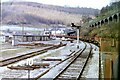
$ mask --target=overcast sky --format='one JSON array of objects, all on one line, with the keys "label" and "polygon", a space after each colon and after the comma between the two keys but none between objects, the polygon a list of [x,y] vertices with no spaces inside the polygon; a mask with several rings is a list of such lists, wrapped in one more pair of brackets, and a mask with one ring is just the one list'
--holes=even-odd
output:
[{"label": "overcast sky", "polygon": [[1,0],[2,2],[9,1],[26,1],[37,2],[47,4],[57,5],[62,6],[76,7],[80,6],[78,7],[84,7],[93,8],[100,9],[105,6],[108,5],[109,5],[109,4],[111,0]]}]

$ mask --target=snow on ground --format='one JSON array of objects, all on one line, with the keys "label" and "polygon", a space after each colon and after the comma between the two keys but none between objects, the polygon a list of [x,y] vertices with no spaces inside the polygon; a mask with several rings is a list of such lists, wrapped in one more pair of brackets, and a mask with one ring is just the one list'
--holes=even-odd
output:
[{"label": "snow on ground", "polygon": [[[41,59],[46,58],[58,58],[63,60],[64,59],[74,51],[75,51],[79,50],[77,48],[78,43],[77,45],[76,41],[75,41],[72,43],[66,41],[62,41],[62,43],[67,43],[67,45],[59,48],[58,49],[50,50],[47,52],[43,54],[41,54],[37,56],[30,58],[26,60],[23,60],[16,63],[13,65],[21,65],[26,63],[27,61],[28,60],[33,60],[35,62],[41,62]],[[94,53],[91,61],[89,67],[88,71],[86,75],[86,78],[98,78],[99,64],[99,48],[92,44],[93,48],[93,53]],[[21,78],[26,78],[28,77],[27,70],[22,71],[18,70],[11,70],[6,67],[0,67],[0,74],[3,74],[1,75],[3,76],[0,75],[0,80],[3,77],[7,77],[6,78],[10,75],[11,75],[13,71],[13,76],[15,71],[16,72],[20,74],[15,74],[19,76],[15,76]],[[68,60],[64,62],[58,66],[51,69],[48,73],[41,77],[42,78],[54,78],[55,76],[56,75],[57,75],[59,71],[63,69],[64,65],[65,67],[66,65],[67,64],[69,60]],[[30,73],[31,78],[32,78],[38,75],[47,70],[49,69],[47,68],[43,69],[41,68],[39,69],[31,70]],[[60,61],[53,61],[55,62],[49,61],[45,61],[45,63],[50,63],[50,67],[51,67],[58,63]],[[83,49],[85,45],[84,44],[83,42],[80,42],[79,47],[81,49]],[[57,41],[53,42],[51,40],[51,43],[56,43],[56,44],[60,42],[61,41]],[[46,41],[46,44],[50,42]],[[87,47],[87,48],[91,48],[89,47],[91,46]],[[6,76],[7,74],[8,76]]]},{"label": "snow on ground", "polygon": [[40,43],[49,44],[58,44],[62,41],[60,40],[51,40],[49,41],[39,41]]},{"label": "snow on ground", "polygon": [[[99,60],[98,59],[99,59],[99,48],[92,44],[93,47],[93,53],[95,53],[93,54],[93,57],[89,66],[89,69],[86,75],[85,75],[86,78],[98,78],[98,76],[99,74],[98,73],[99,73],[99,63],[98,64]],[[65,67],[69,60],[66,61],[64,62],[63,63],[53,68],[53,69],[51,69],[47,74],[44,75],[41,78],[54,78],[60,72],[60,70],[62,70],[64,66]],[[83,48],[84,47],[83,44],[81,43],[80,48]],[[88,50],[90,48],[90,45],[89,44],[87,44],[88,47],[87,47]],[[77,45],[77,44],[76,45]],[[98,62],[97,61],[98,61]]]},{"label": "snow on ground", "polygon": [[6,69],[7,71],[7,67],[6,66],[4,67],[0,67],[0,74],[4,72]]},{"label": "snow on ground", "polygon": [[70,59],[66,61],[61,64],[60,64],[57,66],[53,68],[47,73],[40,78],[50,78],[48,79],[53,78],[63,69],[63,66],[64,68]]},{"label": "snow on ground", "polygon": [[88,78],[97,78],[95,79],[99,78],[99,48],[96,46],[92,44],[93,48],[93,56],[91,60],[90,64],[88,68],[88,71],[85,77]]},{"label": "snow on ground", "polygon": [[3,49],[5,50],[0,50],[0,52],[2,52],[10,50],[18,50],[16,49]]},{"label": "snow on ground", "polygon": [[[67,61],[65,61],[57,66],[53,68],[46,74],[41,77],[42,78],[50,78],[48,79],[53,78],[62,70],[63,70],[63,66],[64,68],[68,63],[70,60],[69,58]],[[82,50],[85,45],[81,42],[79,45]],[[79,44],[76,44],[75,47],[77,50],[76,46]]]},{"label": "snow on ground", "polygon": [[[39,59],[39,61],[43,58],[50,57],[54,57],[64,59],[69,55],[70,55],[72,51],[77,51],[78,50],[77,47],[76,40],[74,43],[66,42],[68,41],[63,41],[63,43],[67,43],[67,46],[64,46],[57,49],[51,50],[50,50],[47,52],[43,54],[41,54],[37,56],[30,58],[29,59],[20,61],[14,64],[12,64],[13,66],[17,65],[21,65],[26,64],[26,63],[28,60],[32,60],[37,62]],[[0,67],[0,70],[2,70],[0,73],[1,73],[0,78],[4,78],[3,77],[7,78],[8,76],[12,78],[16,77],[20,78],[21,77],[26,77],[27,79],[27,70],[11,70],[6,67]],[[31,77],[35,76],[36,74],[40,74],[40,72],[44,71],[41,69],[37,69],[32,71],[31,72]],[[59,62],[53,62],[55,63],[51,62],[48,62],[50,63],[50,67],[56,64],[57,63]],[[84,44],[81,42],[79,45],[81,49],[84,47]],[[67,64],[67,61],[65,64],[61,64],[63,65]],[[58,66],[61,68],[62,70],[62,66]],[[55,44],[57,42],[56,40]],[[18,74],[15,74],[16,73]]]},{"label": "snow on ground", "polygon": [[[41,69],[30,70],[30,75],[29,73],[30,77],[31,78],[35,78],[40,74],[46,71],[47,70],[49,69],[46,68],[39,68]],[[18,78],[28,78],[28,74],[28,70],[25,71],[27,71],[26,73],[27,74]]]}]

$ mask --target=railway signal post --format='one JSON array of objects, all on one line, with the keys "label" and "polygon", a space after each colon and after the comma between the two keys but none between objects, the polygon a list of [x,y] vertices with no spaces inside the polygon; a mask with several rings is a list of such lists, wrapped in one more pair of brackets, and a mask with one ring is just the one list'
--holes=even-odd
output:
[{"label": "railway signal post", "polygon": [[75,23],[71,23],[71,27],[77,27],[77,48],[79,48],[79,41],[80,31],[80,27],[82,26],[77,26],[73,24]]}]

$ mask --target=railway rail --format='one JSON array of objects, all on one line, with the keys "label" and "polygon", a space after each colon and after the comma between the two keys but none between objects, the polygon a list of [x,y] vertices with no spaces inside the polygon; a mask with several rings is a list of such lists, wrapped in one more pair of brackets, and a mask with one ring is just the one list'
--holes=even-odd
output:
[{"label": "railway rail", "polygon": [[33,52],[22,55],[10,58],[3,60],[0,61],[0,67],[9,65],[10,64],[23,60],[29,58],[33,57],[46,52],[51,49],[55,49],[59,47],[65,46],[64,43],[63,45],[51,46],[42,50],[40,50]]},{"label": "railway rail", "polygon": [[[35,77],[35,79],[39,79],[40,78],[48,72],[53,68],[57,66],[63,62],[69,60],[70,61],[71,60],[70,64],[69,62],[66,68],[63,68],[65,69],[56,75],[58,76],[54,76],[56,77],[52,80],[61,79],[69,79],[67,78],[70,77],[69,78],[74,79],[72,76],[72,75],[69,75],[70,74],[72,74],[75,70],[76,71],[77,68],[80,68],[80,64],[79,66],[80,63],[78,62],[82,61],[81,64],[86,61],[81,58],[80,60],[80,55],[82,55],[82,54],[86,49],[87,45],[84,41],[85,47],[82,49],[80,49],[74,52],[74,50],[69,57],[61,61],[55,65],[49,68],[47,68],[49,69],[45,71],[41,74]],[[27,58],[31,56],[31,57],[34,56],[38,55],[45,52],[50,49],[57,48],[60,46],[54,46],[47,48],[36,52],[30,53],[28,53],[32,55],[26,55],[25,57],[25,54],[23,58],[21,57],[11,59],[11,61],[14,61],[12,62],[7,64],[6,62],[6,66],[7,65],[15,62],[15,60],[18,61],[20,61],[20,58],[22,60]],[[68,70],[72,69],[71,70],[73,71],[69,73],[70,72],[66,72],[68,73],[68,75],[68,77],[65,77],[60,78],[62,77],[59,75],[63,74],[65,76],[63,73],[65,73],[63,72],[67,70],[67,68],[70,68]],[[80,73],[76,72],[74,72],[78,74],[76,75],[82,75]],[[78,66],[74,64],[74,63],[78,64]],[[3,60],[6,61],[10,61],[8,60]],[[72,64],[72,68],[71,66]]]},{"label": "railway rail", "polygon": [[83,42],[85,45],[85,47],[82,49],[77,50],[79,51],[73,51],[70,55],[70,56],[63,60],[51,67],[47,70],[35,78],[35,79],[39,79],[40,78],[52,69],[62,63],[70,59],[71,59],[76,55],[78,54],[76,53],[81,53],[86,49],[86,44]]},{"label": "railway rail", "polygon": [[70,79],[75,80],[79,80],[80,79],[85,68],[87,64],[90,57],[92,51],[92,47],[90,43],[89,46],[90,44],[90,50],[87,54],[87,56],[84,56],[84,52],[86,51],[87,44],[85,47],[83,51],[81,52],[79,53],[81,54],[78,54],[74,57],[72,58],[71,62],[69,62],[67,66],[56,75],[53,80],[67,80],[65,79],[70,80],[68,79],[72,80]]}]

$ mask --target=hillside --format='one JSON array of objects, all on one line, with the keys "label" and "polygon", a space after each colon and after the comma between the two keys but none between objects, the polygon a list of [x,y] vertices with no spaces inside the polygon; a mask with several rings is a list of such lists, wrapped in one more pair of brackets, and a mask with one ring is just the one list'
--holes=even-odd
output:
[{"label": "hillside", "polygon": [[90,18],[94,18],[94,14],[95,15],[100,11],[96,9],[86,8],[78,8],[64,7],[49,5],[42,4],[38,3],[28,2],[8,2],[6,3],[2,3],[2,21],[1,19],[3,26],[4,24],[11,25],[19,25],[36,26],[46,25],[59,24],[70,25],[71,22],[73,22],[77,24],[79,24],[83,17],[83,15],[86,16]]},{"label": "hillside", "polygon": [[[81,34],[84,33],[83,35],[91,36],[95,37],[96,36],[106,38],[118,38],[119,22],[114,21],[110,21],[109,24],[105,24],[99,27],[96,27],[92,28],[88,26],[89,27],[83,27],[82,31],[81,29]],[[85,24],[88,25],[95,22],[102,20],[100,19],[104,19],[104,18],[109,16],[115,13],[120,12],[120,1],[118,2],[111,3],[111,5],[104,7],[100,10],[100,14],[98,14],[94,20],[88,21],[90,22]]]},{"label": "hillside", "polygon": [[[96,28],[92,30],[89,34],[89,35],[94,36],[92,35],[99,36],[106,38],[118,38],[118,34],[119,26],[118,26],[120,23],[115,21],[110,22],[109,24],[105,24],[100,27],[101,28]],[[120,12],[120,1],[118,2],[111,3],[111,5],[109,6],[104,7],[100,10],[100,14],[98,15],[98,19],[103,18],[106,16],[108,16],[114,13],[119,12]]]}]

